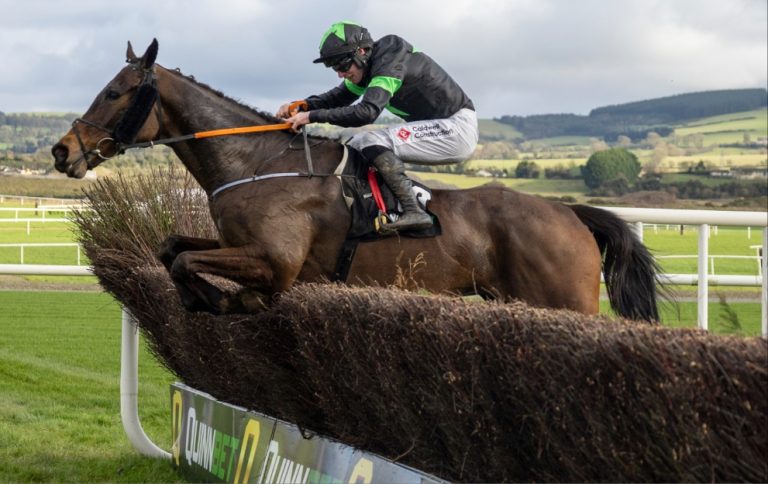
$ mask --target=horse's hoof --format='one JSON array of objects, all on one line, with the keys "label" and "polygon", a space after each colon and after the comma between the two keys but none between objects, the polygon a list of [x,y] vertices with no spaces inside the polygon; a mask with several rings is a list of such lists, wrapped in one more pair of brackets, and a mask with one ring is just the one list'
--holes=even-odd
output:
[{"label": "horse's hoof", "polygon": [[244,288],[237,293],[223,298],[221,302],[221,308],[225,314],[252,314],[264,311],[268,306],[265,300],[266,296],[258,291]]}]

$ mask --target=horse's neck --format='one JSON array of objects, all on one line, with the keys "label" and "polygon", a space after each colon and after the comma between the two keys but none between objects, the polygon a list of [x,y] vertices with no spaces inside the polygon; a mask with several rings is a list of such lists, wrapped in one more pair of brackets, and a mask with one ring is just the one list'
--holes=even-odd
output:
[{"label": "horse's neck", "polygon": [[[166,71],[157,74],[163,113],[163,136],[177,136],[215,129],[237,127],[247,125],[267,124],[264,119],[244,107],[181,75]],[[224,136],[203,141],[197,140],[170,145],[176,154],[202,187],[209,192],[228,182],[252,175],[260,170],[259,161],[266,157],[260,153],[271,152],[270,146],[285,143],[275,138],[286,138],[284,133],[264,133],[245,138],[241,136]]]}]

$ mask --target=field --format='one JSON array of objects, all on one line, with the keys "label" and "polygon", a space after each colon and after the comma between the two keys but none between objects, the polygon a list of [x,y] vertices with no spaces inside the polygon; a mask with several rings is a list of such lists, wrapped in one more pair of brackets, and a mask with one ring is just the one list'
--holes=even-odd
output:
[{"label": "field", "polygon": [[759,110],[716,116],[700,119],[677,128],[675,134],[681,137],[693,134],[704,134],[704,145],[739,143],[743,141],[745,133],[749,135],[753,141],[765,136],[768,131],[768,112],[764,109]]},{"label": "field", "polygon": [[[138,456],[126,439],[120,419],[119,396],[120,308],[107,294],[96,292],[22,292],[0,291],[0,305],[3,309],[0,319],[0,464],[0,482],[52,481],[57,482],[174,482],[180,480],[170,463]],[[150,356],[142,345],[139,358],[139,409],[142,425],[151,439],[164,449],[170,449],[170,409],[168,384],[175,379]]]}]

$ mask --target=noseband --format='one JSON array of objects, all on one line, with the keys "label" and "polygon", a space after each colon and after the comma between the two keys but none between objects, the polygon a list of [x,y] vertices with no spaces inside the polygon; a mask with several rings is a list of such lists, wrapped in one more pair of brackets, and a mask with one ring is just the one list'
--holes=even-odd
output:
[{"label": "noseband", "polygon": [[[124,152],[126,146],[131,144],[151,113],[153,107],[159,100],[156,84],[156,76],[153,68],[144,69],[144,75],[142,81],[133,97],[131,104],[118,121],[113,129],[94,123],[83,118],[76,118],[72,123],[72,129],[79,144],[84,157],[89,168],[94,168],[88,159],[88,155],[95,155],[103,161],[110,159]],[[80,123],[96,129],[108,134],[109,136],[101,138],[93,149],[87,151],[78,129]],[[104,155],[102,151],[103,145],[112,143],[115,145],[114,153],[109,156]],[[162,122],[159,113],[157,122]],[[133,68],[139,70],[138,65]]]}]

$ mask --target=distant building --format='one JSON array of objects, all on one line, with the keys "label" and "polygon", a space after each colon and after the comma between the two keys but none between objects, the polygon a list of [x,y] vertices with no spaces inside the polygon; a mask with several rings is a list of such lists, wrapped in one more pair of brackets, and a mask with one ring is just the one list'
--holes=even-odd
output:
[{"label": "distant building", "polygon": [[734,167],[732,168],[722,168],[714,169],[709,172],[709,176],[713,178],[731,178],[743,180],[763,179],[768,178],[768,167]]},{"label": "distant building", "polygon": [[733,177],[733,173],[730,169],[726,168],[722,168],[720,169],[716,169],[712,170],[709,172],[709,176],[715,178],[731,178]]},{"label": "distant building", "polygon": [[732,170],[734,178],[741,179],[764,179],[768,178],[768,167],[743,167],[739,168],[733,168]]}]

